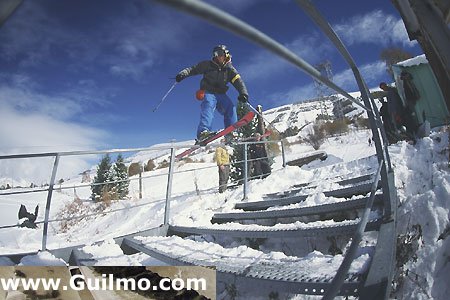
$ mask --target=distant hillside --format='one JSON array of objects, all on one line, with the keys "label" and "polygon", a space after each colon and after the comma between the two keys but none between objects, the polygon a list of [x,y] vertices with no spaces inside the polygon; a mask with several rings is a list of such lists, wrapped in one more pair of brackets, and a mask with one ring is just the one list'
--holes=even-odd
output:
[{"label": "distant hillside", "polygon": [[[295,127],[300,128],[308,123],[315,121],[319,116],[323,115],[332,119],[342,116],[350,118],[364,114],[364,110],[360,107],[349,100],[340,95],[328,95],[322,102],[318,99],[313,99],[302,102],[285,105],[264,111],[265,119],[278,129],[280,132],[284,132],[288,127]],[[361,102],[360,92],[349,93]]]}]

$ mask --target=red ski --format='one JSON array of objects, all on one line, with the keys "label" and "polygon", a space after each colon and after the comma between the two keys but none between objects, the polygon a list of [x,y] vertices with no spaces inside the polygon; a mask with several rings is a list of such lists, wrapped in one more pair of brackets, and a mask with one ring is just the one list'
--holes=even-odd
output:
[{"label": "red ski", "polygon": [[250,122],[251,122],[255,115],[255,113],[251,111],[250,111],[235,123],[229,126],[208,138],[197,143],[199,144],[190,148],[175,156],[176,159],[178,160],[190,154],[200,147],[199,146],[199,145],[203,146],[228,134],[241,127],[246,125]]}]

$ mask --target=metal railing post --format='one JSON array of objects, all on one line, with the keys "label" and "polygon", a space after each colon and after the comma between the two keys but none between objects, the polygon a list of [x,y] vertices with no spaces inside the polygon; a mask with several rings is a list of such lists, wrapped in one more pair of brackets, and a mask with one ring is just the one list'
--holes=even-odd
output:
[{"label": "metal railing post", "polygon": [[247,150],[247,143],[244,143],[244,172],[243,195],[243,199],[247,199],[247,187],[248,183],[247,182],[248,174],[247,170],[248,170]]},{"label": "metal railing post", "polygon": [[46,252],[47,246],[46,248],[47,241],[48,227],[48,223],[50,211],[51,202],[53,190],[58,166],[59,162],[60,155],[57,153],[55,156],[55,158],[52,173],[48,190],[48,191],[45,214],[43,231],[42,246],[41,250]]},{"label": "metal railing post", "polygon": [[281,140],[281,144],[282,158],[282,165],[284,169],[286,166],[286,162],[285,151],[284,144],[283,140]]},{"label": "metal railing post", "polygon": [[170,202],[172,186],[173,172],[175,160],[175,149],[171,147],[171,154],[169,170],[168,176],[168,180],[166,194],[165,214],[164,219],[164,225],[168,225],[169,224],[170,210]]},{"label": "metal railing post", "polygon": [[142,199],[142,166],[140,166],[139,173],[139,199]]},{"label": "metal railing post", "polygon": [[392,172],[392,167],[390,158],[388,150],[388,142],[386,133],[384,129],[384,126],[379,113],[378,109],[376,109],[376,105],[374,99],[370,98],[369,99],[373,108],[374,115],[375,119],[375,123],[376,123],[379,130],[379,132],[381,136],[380,141],[382,145],[382,150],[384,151],[387,165],[388,172]]}]

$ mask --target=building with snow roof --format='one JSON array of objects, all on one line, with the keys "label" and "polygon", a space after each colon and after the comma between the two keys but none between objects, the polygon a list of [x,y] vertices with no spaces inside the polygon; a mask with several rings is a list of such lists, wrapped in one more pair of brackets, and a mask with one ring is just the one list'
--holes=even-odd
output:
[{"label": "building with snow roof", "polygon": [[[400,96],[405,105],[409,105],[415,113],[416,120],[419,124],[423,124],[427,119],[432,127],[441,126],[449,123],[450,119],[449,109],[447,108],[444,97],[437,80],[424,54],[398,63],[392,66],[394,74],[396,85]],[[416,94],[415,99],[409,99],[412,92],[411,87],[416,89]],[[401,74],[406,75],[411,75],[409,81]]]}]

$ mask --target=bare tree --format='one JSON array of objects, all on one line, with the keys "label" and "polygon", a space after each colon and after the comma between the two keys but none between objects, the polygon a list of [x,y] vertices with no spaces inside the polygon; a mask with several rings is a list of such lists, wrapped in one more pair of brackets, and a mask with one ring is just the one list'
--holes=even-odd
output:
[{"label": "bare tree", "polygon": [[306,138],[305,137],[305,141],[309,144],[316,150],[318,150],[325,140],[325,131],[323,127],[320,122],[315,122],[311,128],[309,128],[309,132]]},{"label": "bare tree", "polygon": [[393,78],[394,78],[393,72],[392,69],[392,65],[399,62],[413,57],[413,55],[403,49],[396,47],[389,47],[384,49],[383,49],[380,54],[380,59],[386,63],[386,70],[389,75]]}]

